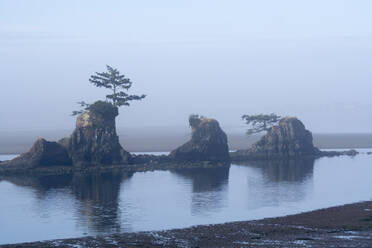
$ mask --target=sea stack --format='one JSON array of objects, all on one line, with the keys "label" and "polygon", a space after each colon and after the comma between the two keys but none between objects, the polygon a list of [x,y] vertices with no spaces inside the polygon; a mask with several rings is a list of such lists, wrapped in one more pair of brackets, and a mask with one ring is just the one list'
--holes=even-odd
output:
[{"label": "sea stack", "polygon": [[58,142],[67,149],[68,153],[71,158],[74,165],[80,167],[102,165],[128,164],[130,160],[130,154],[121,147],[116,131],[115,119],[118,114],[118,108],[110,103],[102,101],[98,101],[89,106],[89,110],[78,116],[75,129],[70,137],[61,140]]},{"label": "sea stack", "polygon": [[219,123],[214,119],[206,118],[201,116],[195,115],[191,115],[189,118],[189,123],[191,127],[192,131],[192,135],[191,140],[174,150],[169,155],[172,160],[180,162],[198,162],[202,161],[219,162],[226,162],[230,160],[227,136],[223,130],[220,127]]},{"label": "sea stack", "polygon": [[313,144],[313,140],[312,133],[306,129],[303,123],[295,117],[285,117],[279,121],[279,124],[274,126],[269,129],[266,135],[261,138],[258,142],[252,145],[252,147],[246,150],[239,150],[231,154],[232,159],[236,161],[240,160],[269,159],[288,158],[310,156],[318,156],[320,152]]},{"label": "sea stack", "polygon": [[42,138],[38,138],[28,152],[24,153],[10,161],[4,161],[3,164],[9,166],[15,167],[30,168],[40,167],[63,166],[72,166],[72,161],[68,155],[67,151],[63,146],[56,142],[47,141]]}]

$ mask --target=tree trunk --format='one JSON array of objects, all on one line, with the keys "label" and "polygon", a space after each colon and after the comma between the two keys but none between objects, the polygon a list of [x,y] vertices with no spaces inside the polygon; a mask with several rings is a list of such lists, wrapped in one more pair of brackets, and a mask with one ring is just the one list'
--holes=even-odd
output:
[{"label": "tree trunk", "polygon": [[113,100],[113,105],[116,106],[116,86],[117,85],[113,84],[113,89],[114,93]]}]

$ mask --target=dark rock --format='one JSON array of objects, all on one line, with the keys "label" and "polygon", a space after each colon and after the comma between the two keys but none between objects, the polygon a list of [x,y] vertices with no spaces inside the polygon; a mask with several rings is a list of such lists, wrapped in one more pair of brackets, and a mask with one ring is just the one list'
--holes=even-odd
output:
[{"label": "dark rock", "polygon": [[354,149],[350,149],[352,150],[342,151],[321,151],[321,156],[329,157],[340,156],[355,156],[359,154],[359,152]]},{"label": "dark rock", "polygon": [[305,129],[305,127],[301,121],[293,117],[287,117],[280,120],[279,124],[274,126],[268,130],[267,134],[264,136],[248,150],[239,150],[231,154],[232,160],[259,159],[267,159],[284,158],[308,156],[316,156],[320,154],[320,150],[313,146],[313,138],[311,132]]},{"label": "dark rock", "polygon": [[208,161],[217,162],[230,161],[228,144],[226,135],[220,127],[218,122],[216,120],[203,117],[199,117],[198,115],[190,115],[189,122],[192,129],[192,136],[191,140],[174,150],[170,153],[169,157],[176,161],[186,161],[190,162],[201,161]]},{"label": "dark rock", "polygon": [[84,167],[87,166],[102,165],[129,164],[131,155],[121,147],[116,131],[115,118],[118,114],[118,109],[110,103],[99,101],[90,106],[89,111],[86,112],[77,117],[76,127],[72,134],[69,138],[64,138],[58,142],[66,148],[73,162],[74,166]]},{"label": "dark rock", "polygon": [[144,154],[140,154],[138,155],[131,155],[131,161],[133,164],[137,164],[156,163],[166,163],[171,162],[171,160],[169,156],[165,155],[156,155]]},{"label": "dark rock", "polygon": [[67,166],[72,165],[72,162],[68,155],[67,150],[63,146],[56,142],[45,141],[47,140],[39,137],[28,152],[24,153],[10,161],[5,161],[3,164],[10,166],[19,167],[26,167],[28,168],[52,166]]}]

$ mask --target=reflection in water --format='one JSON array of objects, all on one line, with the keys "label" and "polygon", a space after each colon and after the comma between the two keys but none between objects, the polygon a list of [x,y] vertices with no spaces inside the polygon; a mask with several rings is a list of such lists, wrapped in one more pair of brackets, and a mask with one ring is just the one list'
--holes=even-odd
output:
[{"label": "reflection in water", "polygon": [[71,184],[72,179],[72,175],[64,175],[56,176],[52,175],[38,176],[34,175],[36,176],[11,176],[3,178],[3,179],[12,183],[19,186],[23,186],[32,187],[37,195],[39,199],[43,199],[50,190],[55,189],[65,188],[69,185]]},{"label": "reflection in water", "polygon": [[221,168],[208,168],[192,169],[178,170],[172,171],[176,174],[188,179],[192,181],[193,191],[195,193],[209,191],[218,191],[227,184],[229,175],[229,167],[223,167]]},{"label": "reflection in water", "polygon": [[259,161],[251,162],[246,165],[262,169],[263,173],[268,180],[272,182],[301,182],[313,175],[314,164],[315,158],[308,158],[304,159],[288,160],[266,161]]},{"label": "reflection in water", "polygon": [[82,218],[79,218],[79,222],[82,222],[95,231],[102,232],[120,231],[120,227],[118,206],[120,189],[120,185],[124,178],[130,177],[133,174],[124,174],[120,172],[106,172],[104,173],[74,174],[71,186],[72,191],[76,198],[80,200],[83,206],[79,209]]},{"label": "reflection in water", "polygon": [[312,185],[314,166],[314,158],[307,158],[305,159],[288,160],[266,161],[257,161],[244,163],[244,166],[250,167],[259,170],[258,177],[252,177],[248,175],[248,185],[246,194],[249,195],[247,204],[249,208],[270,207],[279,205],[280,203],[287,202],[296,202],[304,199],[312,189]]},{"label": "reflection in water", "polygon": [[45,199],[49,191],[56,189],[65,189],[74,195],[81,203],[78,209],[78,223],[91,229],[95,232],[105,232],[120,231],[120,222],[118,216],[118,207],[120,188],[121,183],[123,179],[131,177],[134,173],[117,172],[89,173],[77,173],[68,175],[50,176],[46,176],[8,177],[3,179],[19,186],[27,186],[33,188],[39,200],[50,200]]},{"label": "reflection in water", "polygon": [[227,188],[229,175],[229,171],[230,167],[221,167],[223,168],[206,169],[178,170],[174,171],[174,173],[187,179],[191,180],[192,186],[192,195],[191,210],[194,215],[205,215],[211,211],[215,211],[222,208],[226,204],[227,192]]},{"label": "reflection in water", "polygon": [[147,231],[186,227],[192,225],[220,223],[229,221],[248,220],[285,215],[359,201],[372,199],[370,174],[372,174],[371,155],[362,154],[354,158],[342,157],[317,159],[315,165],[312,159],[286,161],[252,162],[241,165],[232,164],[230,168],[143,172],[130,175],[118,172],[95,174],[78,174],[63,176],[51,176],[15,178],[0,178],[0,222],[7,225],[0,224],[0,244],[40,240],[66,238],[111,233],[115,231]]}]

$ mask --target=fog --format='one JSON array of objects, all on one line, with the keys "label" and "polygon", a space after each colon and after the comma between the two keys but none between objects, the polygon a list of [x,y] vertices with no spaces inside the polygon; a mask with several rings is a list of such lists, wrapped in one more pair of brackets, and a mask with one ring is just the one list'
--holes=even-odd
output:
[{"label": "fog", "polygon": [[71,111],[79,108],[76,102],[83,100],[89,102],[104,98],[108,91],[96,88],[87,80],[94,72],[104,71],[107,64],[117,68],[134,82],[130,93],[148,95],[143,101],[133,102],[130,107],[121,107],[117,123],[118,128],[141,128],[148,130],[154,127],[188,130],[188,114],[196,113],[217,119],[225,130],[232,132],[244,132],[245,126],[240,118],[241,114],[276,113],[282,115],[298,116],[312,132],[355,133],[372,132],[372,100],[370,96],[372,88],[372,1],[315,0],[311,1],[283,0],[247,1],[197,0],[173,1],[169,0],[111,1],[78,1],[74,0],[54,1],[1,0],[0,5],[0,64],[1,72],[0,87],[0,130],[68,130],[73,128],[76,119],[70,116]]}]

